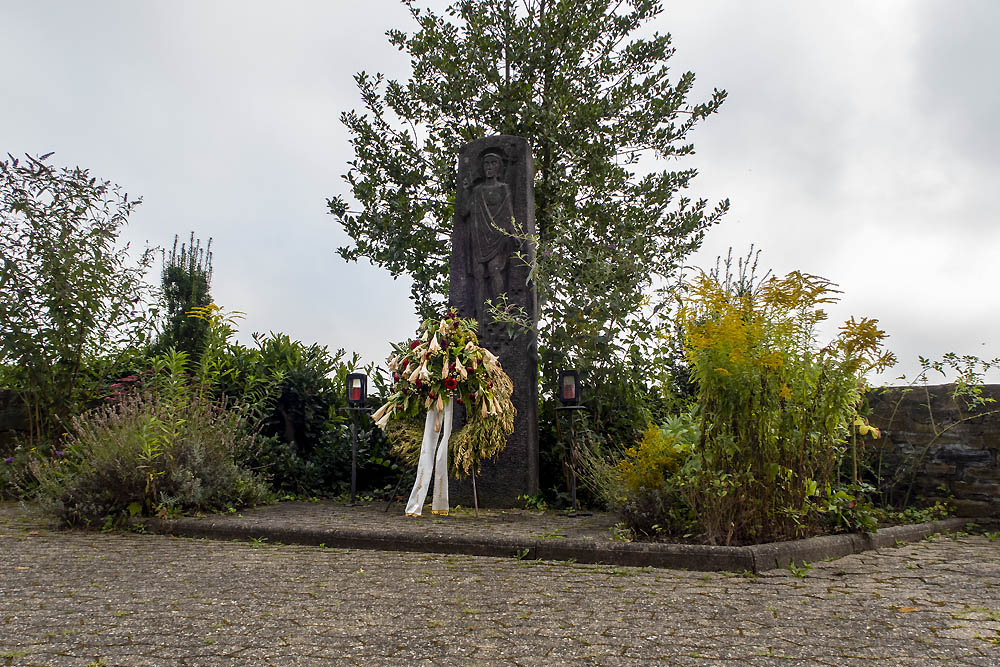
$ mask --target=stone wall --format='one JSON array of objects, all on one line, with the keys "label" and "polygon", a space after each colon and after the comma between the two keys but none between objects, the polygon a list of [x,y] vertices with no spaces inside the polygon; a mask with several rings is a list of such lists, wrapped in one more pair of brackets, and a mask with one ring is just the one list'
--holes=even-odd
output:
[{"label": "stone wall", "polygon": [[[873,410],[871,424],[882,429],[882,439],[867,442],[869,456],[882,455],[884,480],[896,475],[902,478],[896,489],[903,489],[914,479],[912,496],[921,495],[929,500],[950,499],[960,516],[1000,518],[1000,385],[986,385],[982,394],[997,401],[975,411],[968,410],[965,404],[952,398],[953,385],[929,385],[906,390],[899,387],[887,388],[869,395]],[[915,478],[912,473],[913,461],[917,465]]]}]

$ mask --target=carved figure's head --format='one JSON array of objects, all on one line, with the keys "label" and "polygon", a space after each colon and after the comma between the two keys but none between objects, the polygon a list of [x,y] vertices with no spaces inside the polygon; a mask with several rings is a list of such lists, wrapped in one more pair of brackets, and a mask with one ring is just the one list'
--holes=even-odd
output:
[{"label": "carved figure's head", "polygon": [[488,179],[502,178],[503,174],[504,157],[501,151],[497,149],[488,149],[482,155],[482,163],[484,176]]}]

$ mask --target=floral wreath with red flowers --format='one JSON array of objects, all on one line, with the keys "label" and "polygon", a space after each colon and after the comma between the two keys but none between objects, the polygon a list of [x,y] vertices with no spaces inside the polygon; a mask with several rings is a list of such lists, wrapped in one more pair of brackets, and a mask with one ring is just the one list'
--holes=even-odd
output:
[{"label": "floral wreath with red flowers", "polygon": [[478,344],[475,321],[459,317],[453,308],[440,319],[434,318],[423,321],[415,339],[392,346],[394,351],[387,360],[392,377],[392,394],[373,416],[377,425],[385,431],[396,454],[415,464],[419,455],[423,426],[420,418],[425,409],[443,410],[445,401],[452,400],[466,408],[466,426],[452,434],[449,444],[452,473],[457,477],[465,476],[474,469],[478,470],[484,460],[494,458],[505,446],[507,438],[513,431],[513,422],[516,411],[511,401],[513,383],[503,370],[497,356]]}]

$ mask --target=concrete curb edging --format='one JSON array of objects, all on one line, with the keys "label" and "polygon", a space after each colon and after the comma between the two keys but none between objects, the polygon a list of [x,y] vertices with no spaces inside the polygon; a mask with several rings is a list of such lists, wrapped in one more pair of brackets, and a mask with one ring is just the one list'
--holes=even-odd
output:
[{"label": "concrete curb edging", "polygon": [[749,546],[744,548],[750,550],[753,556],[754,564],[753,571],[758,572],[779,568],[784,568],[794,564],[819,561],[892,546],[900,542],[915,541],[937,533],[951,532],[964,527],[970,520],[962,518],[953,518],[925,523],[889,527],[870,534],[862,533],[822,536],[793,541]]},{"label": "concrete curb edging", "polygon": [[481,536],[409,535],[391,531],[370,529],[325,529],[287,528],[242,522],[181,518],[183,519],[145,521],[143,525],[146,531],[183,537],[223,540],[266,540],[271,543],[294,544],[340,548],[535,559],[626,566],[757,573],[796,564],[826,560],[921,539],[934,534],[950,532],[963,528],[970,520],[959,518],[886,528],[871,534],[849,534],[822,536],[785,542],[735,547],[700,545],[601,541],[586,539],[549,540],[545,539],[521,539],[498,535]]}]

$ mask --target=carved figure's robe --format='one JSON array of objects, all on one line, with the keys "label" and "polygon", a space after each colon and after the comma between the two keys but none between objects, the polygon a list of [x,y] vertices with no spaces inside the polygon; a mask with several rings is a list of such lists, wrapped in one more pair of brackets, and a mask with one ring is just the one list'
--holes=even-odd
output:
[{"label": "carved figure's robe", "polygon": [[508,255],[512,239],[508,234],[514,234],[513,209],[510,190],[507,184],[502,182],[495,185],[482,183],[475,187],[472,194],[471,219],[471,260],[478,265],[487,264],[499,255]]}]

